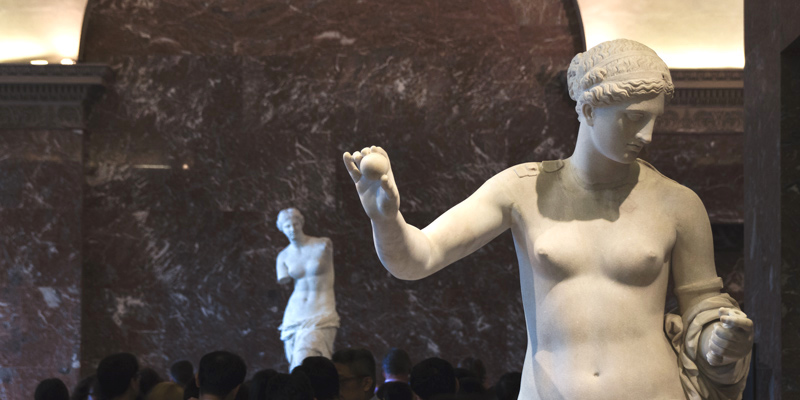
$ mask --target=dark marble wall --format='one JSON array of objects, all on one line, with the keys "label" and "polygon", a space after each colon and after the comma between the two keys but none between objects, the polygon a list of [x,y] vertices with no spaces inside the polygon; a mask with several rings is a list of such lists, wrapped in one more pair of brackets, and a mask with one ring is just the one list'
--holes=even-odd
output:
[{"label": "dark marble wall", "polygon": [[[787,398],[800,397],[800,252],[798,245],[800,234],[800,32],[795,28],[794,41],[783,50],[781,56],[781,180],[781,259],[782,287],[781,291],[783,312],[781,321],[782,357],[782,389]],[[794,6],[795,16],[800,16],[800,7]]]},{"label": "dark marble wall", "polygon": [[439,354],[454,361],[473,354],[485,359],[492,380],[504,372],[521,367],[526,342],[513,244],[507,233],[476,254],[432,278],[408,283],[390,277],[374,255],[369,224],[341,161],[341,153],[378,143],[390,152],[402,194],[402,208],[409,221],[422,226],[475,190],[484,180],[508,166],[526,160],[566,157],[570,154],[578,124],[565,90],[564,71],[581,42],[571,1],[541,0],[526,2],[438,1],[347,2],[341,1],[209,1],[136,2],[101,0],[90,2],[85,47],[86,61],[110,63],[116,78],[92,113],[87,141],[84,254],[84,313],[82,358],[85,366],[94,366],[104,354],[128,350],[162,371],[174,359],[196,360],[207,351],[225,347],[245,356],[251,368],[287,368],[277,329],[291,288],[275,283],[274,258],[287,242],[274,225],[278,210],[295,205],[306,214],[306,232],[333,238],[338,308],[343,320],[335,346],[367,346],[380,358],[392,345],[406,348],[417,360]]},{"label": "dark marble wall", "polygon": [[61,378],[71,387],[78,381],[81,339],[81,205],[83,172],[82,167],[81,132],[58,130],[0,130],[0,236],[0,399],[30,399],[39,380],[52,377]]},{"label": "dark marble wall", "polygon": [[796,22],[800,15],[797,2],[787,0],[749,1],[745,2],[745,43],[746,57],[745,80],[745,149],[745,239],[746,298],[750,304],[756,328],[757,359],[756,368],[756,393],[759,399],[797,398],[800,394],[800,330],[800,299],[797,293],[800,259],[797,249],[797,239],[800,234],[800,204],[798,146],[799,141],[798,99],[800,87],[797,71],[800,66],[798,35],[800,31]]},{"label": "dark marble wall", "polygon": [[712,224],[724,226],[741,225],[744,219],[743,200],[744,177],[743,172],[743,133],[734,131],[714,133],[664,133],[656,131],[653,136],[653,141],[641,157],[656,166],[663,174],[695,191],[702,200],[708,212]]}]

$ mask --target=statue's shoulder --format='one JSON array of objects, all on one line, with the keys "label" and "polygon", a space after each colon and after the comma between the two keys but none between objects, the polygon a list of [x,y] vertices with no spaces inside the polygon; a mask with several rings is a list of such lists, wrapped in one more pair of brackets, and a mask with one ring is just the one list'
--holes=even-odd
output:
[{"label": "statue's shoulder", "polygon": [[637,160],[642,169],[651,172],[652,182],[656,184],[660,193],[660,197],[666,200],[666,204],[671,204],[678,205],[677,211],[686,211],[687,209],[698,208],[705,210],[699,197],[693,190],[666,176],[659,171],[651,164],[638,158]]},{"label": "statue's shoulder", "polygon": [[548,174],[556,172],[564,167],[564,160],[546,160],[548,161],[536,162],[530,162],[519,164],[509,168],[509,171],[513,171],[513,176],[519,179],[538,177],[541,174]]},{"label": "statue's shoulder", "polygon": [[286,246],[280,250],[276,259],[279,264],[285,258],[288,251],[289,246]]},{"label": "statue's shoulder", "polygon": [[328,237],[316,237],[315,240],[316,244],[322,247],[327,250],[332,248],[333,244],[332,240]]},{"label": "statue's shoulder", "polygon": [[514,192],[528,186],[535,186],[535,181],[541,171],[541,167],[540,163],[534,162],[528,162],[509,167],[493,176],[487,183],[498,188],[502,188],[506,192],[510,191]]},{"label": "statue's shoulder", "polygon": [[665,184],[669,186],[673,186],[678,189],[689,189],[684,186],[670,178],[665,175],[656,169],[653,165],[646,161],[637,158],[637,162],[638,162],[641,168],[653,173],[653,175],[660,184]]},{"label": "statue's shoulder", "polygon": [[552,161],[532,162],[522,163],[508,168],[497,175],[492,179],[498,179],[501,183],[511,203],[516,203],[521,202],[528,203],[533,198],[538,197],[537,188],[539,185],[539,180],[549,180],[558,175],[556,172],[562,169],[564,165],[563,160],[550,160]]}]

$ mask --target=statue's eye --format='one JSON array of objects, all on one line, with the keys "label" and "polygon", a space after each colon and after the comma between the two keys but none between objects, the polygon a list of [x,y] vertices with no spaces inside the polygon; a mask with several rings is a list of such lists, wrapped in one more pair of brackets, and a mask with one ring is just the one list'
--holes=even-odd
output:
[{"label": "statue's eye", "polygon": [[644,116],[640,113],[627,113],[627,118],[631,121],[640,121],[643,117]]}]

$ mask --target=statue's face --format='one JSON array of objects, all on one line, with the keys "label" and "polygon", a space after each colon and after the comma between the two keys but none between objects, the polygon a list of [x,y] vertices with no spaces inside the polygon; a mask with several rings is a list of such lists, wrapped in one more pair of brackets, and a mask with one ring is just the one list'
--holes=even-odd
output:
[{"label": "statue's face", "polygon": [[607,106],[595,107],[591,110],[592,118],[587,119],[593,129],[592,139],[597,150],[606,157],[617,162],[628,164],[634,162],[644,146],[650,143],[656,118],[664,113],[664,93],[651,96],[634,98],[628,101]]},{"label": "statue's face", "polygon": [[301,221],[298,216],[294,215],[290,219],[286,219],[281,225],[281,230],[286,236],[290,241],[296,240],[296,237],[303,234],[302,228],[303,226]]}]

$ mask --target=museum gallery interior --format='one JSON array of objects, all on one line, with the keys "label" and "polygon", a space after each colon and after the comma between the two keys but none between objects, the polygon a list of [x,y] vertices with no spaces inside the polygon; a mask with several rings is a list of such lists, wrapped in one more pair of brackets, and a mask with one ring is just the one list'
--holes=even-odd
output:
[{"label": "museum gallery interior", "polygon": [[[190,360],[197,378],[191,383],[199,398],[259,398],[254,372],[269,370],[281,377],[306,379],[322,399],[305,357],[332,359],[341,386],[337,399],[348,400],[348,358],[371,353],[372,373],[365,400],[392,378],[385,360],[402,348],[414,365],[408,397],[433,400],[421,385],[423,363],[444,361],[459,376],[449,399],[504,399],[501,388],[509,373],[518,374],[512,399],[681,398],[800,399],[800,23],[800,2],[793,0],[626,1],[622,0],[9,0],[0,4],[0,400],[44,399],[44,379],[57,378],[74,395],[82,382],[93,399],[161,399],[134,390],[150,370],[169,382],[175,361]],[[247,382],[214,397],[206,369],[210,354],[244,361]],[[136,367],[123,397],[112,396],[102,368],[121,352],[135,355]],[[387,389],[376,394],[378,400],[400,400]],[[264,380],[268,393],[279,378]]]}]

